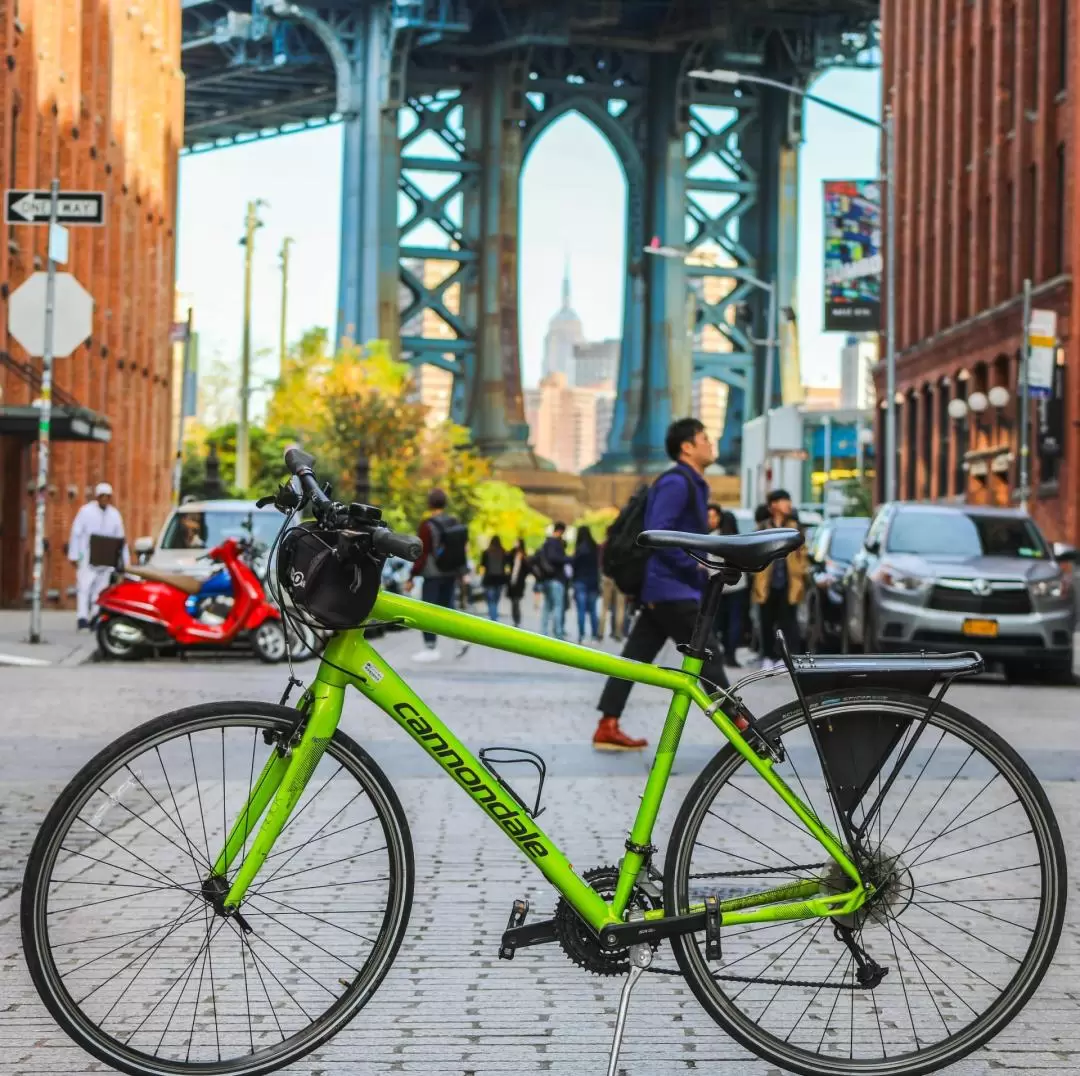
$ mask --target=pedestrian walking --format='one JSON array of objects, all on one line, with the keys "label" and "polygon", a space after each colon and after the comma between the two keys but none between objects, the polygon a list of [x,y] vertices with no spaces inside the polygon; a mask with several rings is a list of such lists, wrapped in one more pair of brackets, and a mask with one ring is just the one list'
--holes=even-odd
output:
[{"label": "pedestrian walking", "polygon": [[543,598],[541,629],[543,634],[553,636],[560,639],[564,638],[564,625],[566,590],[566,573],[569,559],[564,538],[566,528],[564,523],[556,522],[551,535],[546,538],[535,557],[535,573],[538,580]]},{"label": "pedestrian walking", "polygon": [[[765,570],[754,576],[751,594],[759,612],[761,644],[761,669],[772,669],[780,658],[775,637],[777,629],[782,631],[790,650],[796,651],[801,648],[800,632],[797,618],[797,609],[804,596],[807,565],[806,546],[801,546],[786,557],[768,565]],[[767,498],[768,520],[764,527],[780,528],[798,525],[789,493],[781,488],[770,492]]]},{"label": "pedestrian walking", "polygon": [[603,572],[604,558],[607,542],[607,538],[600,547],[601,585],[601,636],[607,633],[610,620],[612,636],[617,643],[623,641],[625,624],[627,616],[627,599],[611,577]]},{"label": "pedestrian walking", "polygon": [[[720,602],[717,625],[718,636],[723,640],[724,664],[729,667],[741,668],[736,652],[742,642],[750,596],[748,574],[741,573],[737,582],[726,584]],[[721,535],[733,536],[739,533],[737,519],[731,511],[722,510],[719,531]]]},{"label": "pedestrian walking", "polygon": [[76,568],[77,630],[87,629],[96,613],[98,597],[109,584],[113,571],[129,562],[122,515],[112,502],[114,489],[108,482],[101,482],[95,487],[94,498],[79,509],[73,521],[67,548],[68,558]]},{"label": "pedestrian walking", "polygon": [[[468,528],[447,511],[448,499],[444,490],[436,488],[429,493],[427,501],[430,514],[421,522],[417,531],[422,543],[422,553],[414,564],[407,589],[412,590],[416,577],[422,580],[421,596],[424,601],[447,608],[453,607],[456,586],[468,572],[467,548],[468,542]],[[440,660],[437,635],[426,631],[423,636],[425,648],[413,656],[414,661],[425,663]]]},{"label": "pedestrian walking", "polygon": [[[705,568],[681,549],[651,550],[646,563],[638,600],[640,608],[622,652],[625,658],[652,662],[669,637],[677,643],[689,643],[707,577]],[[645,504],[642,530],[662,529],[707,534],[707,508],[709,488],[704,476],[705,468],[715,460],[715,452],[702,422],[688,417],[674,422],[667,431],[664,448],[675,465],[654,481]],[[606,684],[597,706],[601,714],[592,745],[601,751],[639,750],[648,745],[645,739],[629,737],[618,725],[633,684],[613,677]],[[726,688],[728,683],[720,655],[715,652],[703,666],[701,677],[710,683]]]},{"label": "pedestrian walking", "polygon": [[507,587],[507,594],[510,600],[512,621],[515,627],[520,627],[522,622],[522,615],[521,604],[526,588],[527,579],[531,570],[531,566],[524,539],[520,537],[510,553]]},{"label": "pedestrian walking", "polygon": [[489,618],[493,621],[499,621],[499,603],[508,578],[508,556],[497,534],[492,539],[481,558],[481,582],[488,608]]},{"label": "pedestrian walking", "polygon": [[591,628],[592,638],[600,642],[601,636],[597,612],[600,573],[599,550],[588,526],[582,525],[577,528],[574,554],[572,560],[574,598],[578,625],[578,643],[584,643],[587,619]]}]

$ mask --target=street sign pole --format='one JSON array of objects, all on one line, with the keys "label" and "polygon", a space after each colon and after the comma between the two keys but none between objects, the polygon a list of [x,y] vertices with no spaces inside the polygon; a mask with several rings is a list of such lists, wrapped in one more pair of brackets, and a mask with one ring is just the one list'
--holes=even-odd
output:
[{"label": "street sign pole", "polygon": [[45,540],[46,508],[49,464],[54,321],[55,309],[56,268],[52,238],[57,222],[59,203],[59,179],[53,179],[51,186],[49,229],[50,240],[47,262],[44,338],[38,445],[38,470],[35,511],[35,529],[32,580],[32,601],[29,643],[41,643],[41,621]]},{"label": "street sign pole", "polygon": [[1028,512],[1029,461],[1030,393],[1030,358],[1031,352],[1030,337],[1032,300],[1030,278],[1023,281],[1022,328],[1022,344],[1020,368],[1020,450],[1019,473],[1019,498],[1021,511]]}]

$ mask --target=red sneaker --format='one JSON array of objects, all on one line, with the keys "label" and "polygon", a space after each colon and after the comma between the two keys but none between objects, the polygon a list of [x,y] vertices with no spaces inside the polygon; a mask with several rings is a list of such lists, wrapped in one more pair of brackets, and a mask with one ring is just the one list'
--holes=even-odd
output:
[{"label": "red sneaker", "polygon": [[592,742],[595,749],[605,751],[620,751],[643,750],[647,745],[647,740],[640,738],[633,738],[626,735],[619,727],[618,718],[606,716],[600,719],[597,729],[594,734]]}]

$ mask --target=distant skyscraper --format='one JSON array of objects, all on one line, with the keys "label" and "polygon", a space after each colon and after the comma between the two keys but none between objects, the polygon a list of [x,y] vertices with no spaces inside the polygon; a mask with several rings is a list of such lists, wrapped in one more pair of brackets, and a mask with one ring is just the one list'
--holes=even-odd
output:
[{"label": "distant skyscraper", "polygon": [[575,346],[581,343],[584,338],[581,320],[571,307],[571,295],[569,265],[567,262],[562,287],[562,300],[561,307],[551,319],[544,342],[544,352],[542,374],[545,378],[552,374],[563,373],[569,380],[572,375]]},{"label": "distant skyscraper", "polygon": [[552,462],[558,470],[567,473],[579,473],[597,461],[602,453],[610,427],[615,394],[610,386],[595,388],[574,388],[569,385],[565,373],[554,373],[544,378],[538,388],[525,391],[526,417],[530,427],[531,445],[538,455]]},{"label": "distant skyscraper", "polygon": [[875,392],[873,378],[873,368],[878,360],[878,337],[876,333],[849,334],[841,353],[841,377],[840,406],[846,408],[873,409],[875,402]]},{"label": "distant skyscraper", "polygon": [[584,341],[574,347],[571,383],[576,387],[590,387],[616,383],[618,369],[620,346],[621,342],[616,339],[607,339],[602,341]]}]

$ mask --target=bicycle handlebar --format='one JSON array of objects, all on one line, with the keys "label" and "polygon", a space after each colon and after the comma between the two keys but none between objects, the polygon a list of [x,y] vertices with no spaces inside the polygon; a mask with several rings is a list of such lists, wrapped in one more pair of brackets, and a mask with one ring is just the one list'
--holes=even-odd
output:
[{"label": "bicycle handlebar", "polygon": [[395,533],[385,528],[380,528],[373,533],[372,544],[375,551],[381,555],[398,557],[412,562],[419,558],[423,548],[421,540],[416,536]]},{"label": "bicycle handlebar", "polygon": [[[336,512],[337,506],[320,487],[314,471],[315,458],[294,444],[285,450],[285,463],[287,468],[299,481],[304,492],[311,500],[313,512],[320,521],[332,526],[336,517],[341,514]],[[384,525],[378,525],[371,532],[371,547],[378,555],[399,557],[411,561],[418,559],[422,552],[422,543],[417,536],[394,533]],[[348,508],[341,506],[347,518]]]}]

